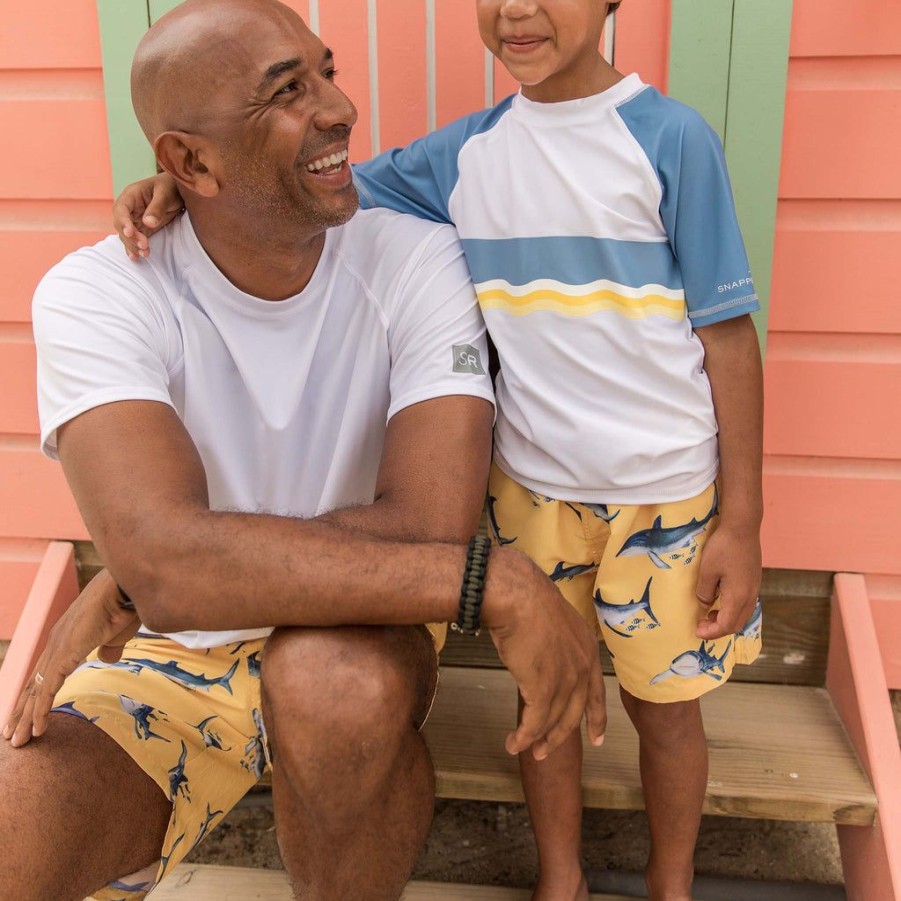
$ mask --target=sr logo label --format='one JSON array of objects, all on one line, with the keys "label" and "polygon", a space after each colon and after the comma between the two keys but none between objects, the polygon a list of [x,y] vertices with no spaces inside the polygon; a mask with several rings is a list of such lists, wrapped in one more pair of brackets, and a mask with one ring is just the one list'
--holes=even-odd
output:
[{"label": "sr logo label", "polygon": [[453,355],[454,359],[453,372],[467,372],[484,376],[485,372],[481,362],[480,351],[471,345],[467,344],[453,345]]}]

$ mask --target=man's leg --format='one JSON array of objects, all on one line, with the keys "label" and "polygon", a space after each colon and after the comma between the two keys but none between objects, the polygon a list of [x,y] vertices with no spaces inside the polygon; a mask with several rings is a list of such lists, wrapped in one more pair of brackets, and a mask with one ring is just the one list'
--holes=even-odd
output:
[{"label": "man's leg", "polygon": [[0,892],[0,898],[21,901],[79,901],[111,881],[137,871],[159,859],[172,807],[160,789],[109,736],[91,723],[63,714],[54,714],[47,735],[17,750],[0,740]]},{"label": "man's leg", "polygon": [[299,899],[318,901],[352,898],[356,901],[392,901],[399,898],[427,835],[434,809],[434,775],[428,751],[419,729],[429,709],[438,669],[432,640],[423,627],[348,627],[336,629],[280,629],[267,641],[262,660],[264,719],[273,756],[273,791],[279,847]]},{"label": "man's leg", "polygon": [[651,839],[651,850],[646,876],[651,901],[690,901],[693,875],[693,857],[708,776],[708,752],[698,700],[667,703],[655,703],[638,699],[621,689],[623,703],[640,737],[640,770]]}]

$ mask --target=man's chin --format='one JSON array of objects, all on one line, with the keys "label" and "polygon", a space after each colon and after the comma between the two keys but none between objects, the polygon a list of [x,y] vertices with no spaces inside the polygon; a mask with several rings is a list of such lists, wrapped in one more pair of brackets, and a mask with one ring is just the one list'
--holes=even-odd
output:
[{"label": "man's chin", "polygon": [[348,196],[342,198],[342,203],[335,202],[319,205],[316,212],[319,222],[326,227],[335,227],[345,224],[352,218],[359,208],[359,199],[355,189],[351,186]]}]

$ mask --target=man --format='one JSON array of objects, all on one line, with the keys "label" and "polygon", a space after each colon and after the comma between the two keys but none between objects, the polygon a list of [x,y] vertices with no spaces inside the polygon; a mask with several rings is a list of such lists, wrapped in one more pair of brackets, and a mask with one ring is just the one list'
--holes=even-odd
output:
[{"label": "man", "polygon": [[[483,331],[455,238],[445,230],[386,212],[360,213],[345,157],[356,110],[335,84],[331,54],[290,10],[273,0],[190,0],[154,25],[139,46],[131,79],[136,112],[162,167],[177,178],[188,214],[154,244],[154,258],[135,268],[110,241],[76,253],[48,275],[35,296],[43,447],[59,458],[109,574],[82,595],[56,629],[0,746],[0,897],[22,899],[139,898],[218,822],[270,762],[280,848],[298,898],[397,899],[429,827],[433,793],[432,766],[419,731],[434,694],[437,658],[423,623],[478,620],[478,611],[521,690],[527,708],[506,749],[547,756],[588,712],[589,732],[598,743],[603,733],[603,694],[594,639],[549,581],[514,550],[495,549],[486,570],[480,547],[461,545],[475,530],[486,480],[492,409],[483,367]],[[108,665],[95,657],[62,680],[97,645]],[[121,646],[140,619],[150,631]],[[52,727],[38,743],[54,695]]]}]

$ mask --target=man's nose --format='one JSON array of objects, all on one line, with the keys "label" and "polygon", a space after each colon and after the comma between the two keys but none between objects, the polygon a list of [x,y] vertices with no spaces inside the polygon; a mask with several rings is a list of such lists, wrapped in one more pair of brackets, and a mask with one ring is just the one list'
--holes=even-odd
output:
[{"label": "man's nose", "polygon": [[322,87],[319,106],[316,117],[316,126],[321,130],[327,130],[336,126],[345,126],[349,128],[355,124],[358,116],[356,108],[348,96],[334,82],[326,81]]}]

